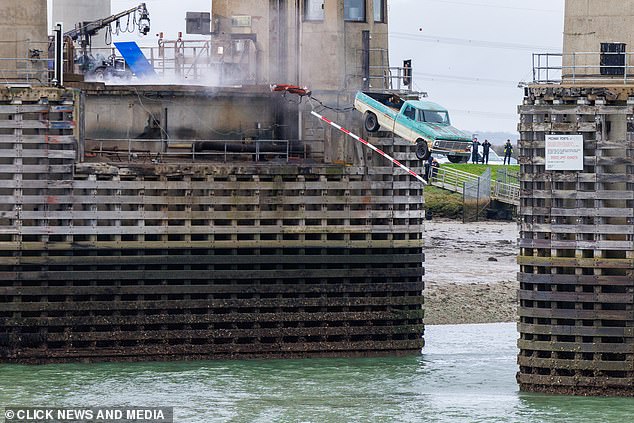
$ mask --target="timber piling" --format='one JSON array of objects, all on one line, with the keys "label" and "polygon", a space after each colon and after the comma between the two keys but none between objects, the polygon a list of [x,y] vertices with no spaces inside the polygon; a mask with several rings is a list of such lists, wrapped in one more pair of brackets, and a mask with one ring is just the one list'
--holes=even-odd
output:
[{"label": "timber piling", "polygon": [[[109,160],[87,154],[82,138],[82,98],[78,91],[43,88],[3,89],[0,93],[0,288],[0,361],[24,363],[274,357],[355,356],[418,354],[422,346],[423,204],[421,184],[388,164],[372,167],[305,162],[222,162],[173,159],[155,163],[148,161]],[[402,162],[417,166],[409,145],[387,138],[375,141]]]},{"label": "timber piling", "polygon": [[[590,395],[634,395],[634,100],[634,88],[627,86],[600,88],[550,85],[529,87],[520,110],[520,133],[521,179],[519,279],[520,284],[518,380],[522,391]],[[582,171],[545,171],[545,139],[547,134],[582,134],[584,159]]]}]

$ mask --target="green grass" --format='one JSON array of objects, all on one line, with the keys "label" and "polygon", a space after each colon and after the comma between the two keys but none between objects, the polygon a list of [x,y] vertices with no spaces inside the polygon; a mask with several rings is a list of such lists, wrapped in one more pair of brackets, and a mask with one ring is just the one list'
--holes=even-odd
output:
[{"label": "green grass", "polygon": [[455,193],[432,186],[427,186],[424,188],[425,208],[432,213],[432,216],[437,217],[450,218],[454,219],[462,217],[463,209],[463,200],[461,194]]},{"label": "green grass", "polygon": [[504,166],[496,165],[474,164],[452,164],[449,163],[441,165],[446,168],[451,168],[476,175],[480,175],[486,171],[487,167],[491,167],[492,177],[491,175],[492,180],[496,180],[497,173],[498,169],[503,168],[513,172],[519,172],[521,166],[517,165],[512,165]]},{"label": "green grass", "polygon": [[[463,208],[463,198],[461,194],[455,193],[432,186],[426,186],[424,190],[425,202],[425,208],[432,213],[432,217],[438,217],[454,219],[458,219],[462,218]],[[492,180],[496,180],[497,172],[502,167],[510,171],[519,172],[521,166],[517,165],[502,166],[496,165],[470,164],[448,164],[440,165],[445,168],[453,168],[458,170],[476,175],[481,175],[490,166],[492,173]]]}]

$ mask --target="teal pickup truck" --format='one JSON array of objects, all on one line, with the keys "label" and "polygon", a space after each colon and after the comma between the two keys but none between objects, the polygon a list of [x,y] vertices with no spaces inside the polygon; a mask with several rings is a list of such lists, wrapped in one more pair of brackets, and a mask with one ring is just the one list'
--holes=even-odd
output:
[{"label": "teal pickup truck", "polygon": [[364,115],[364,127],[369,132],[376,132],[382,127],[417,145],[416,154],[418,159],[423,160],[427,159],[432,151],[445,154],[452,163],[458,163],[468,160],[471,150],[471,136],[465,132],[451,126],[448,111],[440,105],[429,101],[415,100],[403,100],[397,95],[388,93],[358,92],[355,98],[354,108]]}]

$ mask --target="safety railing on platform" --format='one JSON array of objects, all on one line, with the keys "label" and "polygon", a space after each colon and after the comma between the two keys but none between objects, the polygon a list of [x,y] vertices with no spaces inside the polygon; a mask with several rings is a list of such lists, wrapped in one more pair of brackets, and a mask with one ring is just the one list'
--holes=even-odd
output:
[{"label": "safety railing on platform", "polygon": [[[476,175],[450,167],[440,167],[433,172],[430,179],[430,184],[456,193],[464,194],[464,187],[465,183],[474,183],[480,178]],[[499,181],[491,181],[491,198],[508,204],[519,205],[520,189],[519,184],[508,182],[503,182]]]},{"label": "safety railing on platform", "polygon": [[306,158],[307,153],[305,149],[297,151],[291,149],[291,142],[287,140],[214,140],[152,139],[92,139],[86,139],[86,156],[111,157],[120,161],[124,160],[133,161],[150,161],[157,162],[174,159],[209,160],[228,162],[239,160],[244,162],[246,156],[251,161],[260,162],[258,161],[282,160],[288,162],[292,157]]},{"label": "safety railing on platform", "polygon": [[15,84],[24,84],[40,86],[48,86],[52,78],[52,70],[49,70],[49,60],[38,58],[0,58],[0,84],[4,84],[8,85]]},{"label": "safety railing on platform", "polygon": [[370,75],[368,76],[370,88],[380,90],[403,91],[412,91],[412,72],[411,68],[383,66],[370,66]]},{"label": "safety railing on platform", "polygon": [[519,185],[508,183],[504,183],[497,181],[492,181],[492,190],[491,197],[497,200],[505,203],[512,204],[518,206],[520,197],[520,189]]},{"label": "safety railing on platform", "polygon": [[464,188],[464,183],[473,181],[479,179],[476,175],[453,168],[443,167],[439,167],[433,172],[430,181],[432,185],[455,192],[461,193],[462,195]]},{"label": "safety railing on platform", "polygon": [[519,171],[510,170],[503,166],[497,169],[496,176],[496,181],[500,183],[506,183],[519,186]]},{"label": "safety railing on platform", "polygon": [[557,84],[561,83],[574,84],[581,84],[599,82],[605,83],[607,81],[618,84],[629,84],[634,83],[634,60],[633,53],[621,51],[617,43],[614,51],[592,52],[576,52],[564,54],[560,53],[545,53],[533,54],[533,84]]},{"label": "safety railing on platform", "polygon": [[[141,50],[158,75],[165,81],[173,83],[202,82],[221,85],[239,82],[243,84],[254,84],[256,80],[256,56],[257,50],[253,41],[249,39],[230,40],[232,41],[188,40],[159,40],[159,46],[152,47],[140,46]],[[88,61],[93,64],[124,62],[116,47],[112,46],[104,48],[92,48],[89,53]],[[88,79],[96,79],[89,70],[87,74]]]},{"label": "safety railing on platform", "polygon": [[28,39],[20,40],[0,40],[0,46],[7,54],[14,57],[0,57],[0,84],[6,85],[25,84],[36,86],[46,86],[51,82],[53,74],[53,60],[48,58],[49,53],[48,51],[49,45],[48,41],[36,41]]}]

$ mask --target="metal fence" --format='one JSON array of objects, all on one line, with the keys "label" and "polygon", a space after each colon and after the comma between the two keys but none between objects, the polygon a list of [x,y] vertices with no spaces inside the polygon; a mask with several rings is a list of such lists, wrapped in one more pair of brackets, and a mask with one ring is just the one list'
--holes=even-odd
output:
[{"label": "metal fence", "polygon": [[485,172],[474,180],[465,181],[463,188],[463,222],[466,223],[480,220],[491,201],[491,169],[487,168]]},{"label": "metal fence", "polygon": [[0,58],[0,84],[25,84],[41,86],[49,85],[52,78],[52,71],[49,67],[49,60],[38,58]]},{"label": "metal fence", "polygon": [[533,54],[533,84],[549,84],[562,83],[577,84],[608,81],[621,84],[634,83],[634,53],[620,52],[575,52],[566,54],[558,53],[539,53]]},{"label": "metal fence", "polygon": [[507,169],[503,167],[497,168],[496,177],[496,183],[506,184],[510,184],[519,185],[519,171],[514,171]]},{"label": "metal fence", "polygon": [[[519,177],[519,172],[512,172],[499,166],[497,170],[498,176],[495,181],[491,181],[490,172],[488,177],[492,199],[508,204],[518,206],[520,194]],[[430,183],[435,186],[451,191],[463,194],[465,183],[476,184],[479,178],[487,178],[487,172],[479,176],[450,167],[441,166],[430,179]]]},{"label": "metal fence", "polygon": [[[174,83],[197,82],[212,84],[229,84],[239,82],[245,84],[256,84],[257,65],[256,60],[257,49],[253,40],[248,39],[230,40],[167,40],[159,39],[159,45],[154,47],[140,46],[141,50],[161,80]],[[119,53],[115,46],[100,48],[91,48],[86,54],[87,58],[82,60],[92,64],[109,63],[119,62],[126,63]],[[74,52],[76,64],[72,67],[75,74],[80,72],[78,61],[84,53],[78,49]],[[87,79],[100,79],[100,75],[91,73],[90,69],[86,71]]]},{"label": "metal fence", "polygon": [[234,160],[244,161],[246,157],[250,157],[253,162],[279,160],[287,162],[293,157],[307,154],[306,150],[298,151],[291,150],[291,142],[287,140],[188,140],[176,139],[90,139],[86,138],[85,156],[109,157],[118,161],[151,161],[155,162],[168,161],[172,159],[190,159],[194,161],[213,161],[230,162]]},{"label": "metal fence", "polygon": [[449,168],[441,166],[432,176],[430,180],[431,184],[454,192],[463,193],[464,182],[468,181],[472,181],[478,177],[474,174],[458,170],[453,168]]},{"label": "metal fence", "polygon": [[35,41],[27,39],[15,41],[0,40],[0,46],[8,57],[0,57],[0,84],[12,85],[19,84],[26,84],[36,86],[44,86],[49,85],[53,75],[53,60],[48,58],[49,41]]}]

